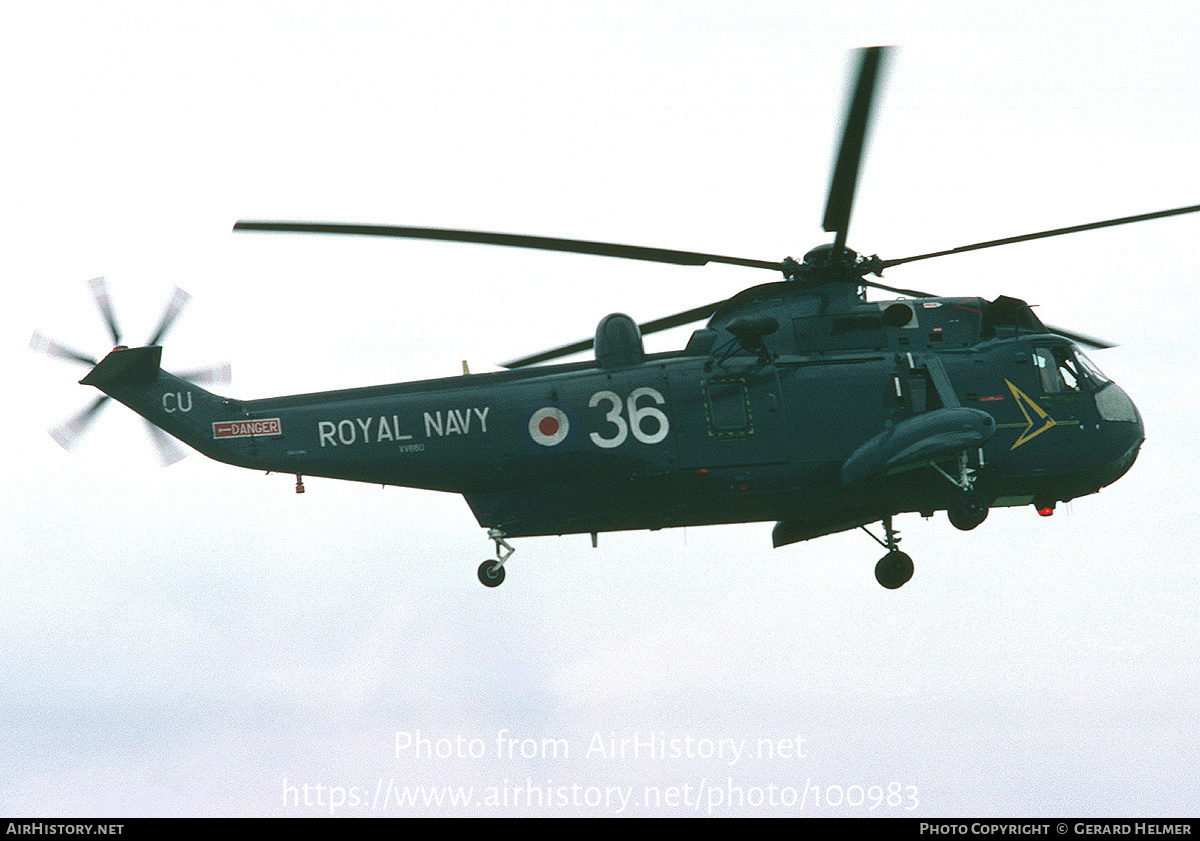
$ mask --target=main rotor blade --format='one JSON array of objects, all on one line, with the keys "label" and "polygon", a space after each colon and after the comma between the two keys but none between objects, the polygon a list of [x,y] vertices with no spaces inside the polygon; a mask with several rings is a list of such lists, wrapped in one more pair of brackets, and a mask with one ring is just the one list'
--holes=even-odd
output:
[{"label": "main rotor blade", "polygon": [[174,292],[168,302],[158,325],[146,344],[150,346],[158,345],[174,324],[180,313],[192,297],[182,289],[175,287]]},{"label": "main rotor blade", "polygon": [[915,298],[926,298],[941,297],[931,293],[896,287],[864,279],[860,282],[866,286],[885,290],[891,292]]},{"label": "main rotor blade", "polygon": [[882,58],[888,47],[872,47],[860,51],[860,63],[854,92],[848,107],[839,150],[832,176],[822,229],[828,232],[836,232],[834,244],[836,255],[845,244],[864,146],[870,123],[874,93],[879,75]]},{"label": "main rotor blade", "polygon": [[1080,344],[1097,349],[1109,349],[1117,346],[1116,344],[1083,334],[1065,330],[1051,325],[1045,325],[1049,332],[1062,336]]},{"label": "main rotor blade", "polygon": [[109,295],[105,278],[97,277],[88,282],[97,305],[110,333],[114,347],[121,345],[121,336]]},{"label": "main rotor blade", "polygon": [[44,354],[94,367],[98,364],[97,360],[44,336],[39,332],[35,331],[31,338],[30,349]]},{"label": "main rotor blade", "polygon": [[94,420],[97,414],[109,399],[108,395],[102,395],[83,410],[60,426],[50,430],[51,437],[65,449],[70,450],[74,447],[80,437],[84,433]]},{"label": "main rotor blade", "polygon": [[906,263],[943,256],[1061,235],[1185,214],[1200,212],[1200,205],[1189,206],[1143,214],[1106,220],[976,243],[955,248],[897,259],[880,261],[880,270]]},{"label": "main rotor blade", "polygon": [[[726,300],[721,300],[686,311],[643,323],[638,327],[643,336],[709,318]],[[500,366],[509,369],[525,367],[587,350],[594,346],[594,337],[544,351],[504,363]]]},{"label": "main rotor blade", "polygon": [[494,245],[613,257],[683,265],[704,265],[711,262],[781,271],[783,267],[779,261],[766,261],[695,252],[581,240],[468,230],[338,223],[323,223],[241,220],[234,225],[234,230],[369,236],[435,240]]},{"label": "main rotor blade", "polygon": [[502,363],[500,367],[508,369],[516,369],[537,364],[587,350],[594,346],[594,337],[584,340],[561,346],[506,362]]},{"label": "main rotor blade", "polygon": [[726,298],[718,301],[682,312],[647,322],[638,326],[643,336],[664,330],[692,323],[704,319],[710,318],[721,305],[725,303]]}]

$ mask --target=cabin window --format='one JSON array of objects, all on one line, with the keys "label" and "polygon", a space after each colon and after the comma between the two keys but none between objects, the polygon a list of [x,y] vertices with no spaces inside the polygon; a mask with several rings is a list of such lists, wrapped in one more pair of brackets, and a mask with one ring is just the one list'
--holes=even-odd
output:
[{"label": "cabin window", "polygon": [[707,380],[704,384],[704,390],[710,433],[718,437],[739,437],[747,435],[752,431],[749,404],[749,398],[746,380],[741,377],[723,377]]}]

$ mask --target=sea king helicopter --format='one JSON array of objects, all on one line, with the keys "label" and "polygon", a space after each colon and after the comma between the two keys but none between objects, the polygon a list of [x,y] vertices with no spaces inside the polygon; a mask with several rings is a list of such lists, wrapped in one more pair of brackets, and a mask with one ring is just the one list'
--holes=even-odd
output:
[{"label": "sea king helicopter", "polygon": [[[35,347],[93,367],[81,381],[104,394],[57,432],[61,442],[75,438],[110,396],[208,457],[241,467],[296,475],[299,492],[305,475],[461,493],[495,545],[495,555],[478,566],[478,578],[490,588],[503,582],[514,538],[600,532],[775,520],[774,547],[861,527],[887,551],[874,570],[880,585],[895,590],[911,578],[914,564],[899,548],[896,514],[947,512],[952,525],[967,531],[981,524],[992,507],[1029,505],[1049,516],[1058,503],[1097,492],[1131,468],[1145,434],[1133,401],[1083,354],[1078,346],[1112,347],[1104,342],[1043,324],[1024,301],[1014,298],[942,297],[869,279],[894,266],[946,255],[1198,211],[1199,205],[1049,230],[897,259],[861,256],[845,245],[858,174],[885,47],[861,49],[822,223],[834,241],[812,248],[801,260],[768,261],[600,242],[459,230],[330,223],[239,221],[234,230],[416,238],[520,247],[687,265],[719,263],[776,271],[783,277],[708,304],[641,324],[618,312],[602,318],[593,338],[514,360],[496,371],[415,382],[252,400],[221,397],[161,368],[162,340],[185,299],[178,291],[146,347],[123,347],[104,284],[93,289],[116,347],[99,361],[35,334]],[[646,353],[643,335],[704,320],[681,351]],[[899,300],[867,301],[867,287],[900,294]],[[594,347],[591,360],[544,364]],[[882,538],[866,527],[881,522]]]}]

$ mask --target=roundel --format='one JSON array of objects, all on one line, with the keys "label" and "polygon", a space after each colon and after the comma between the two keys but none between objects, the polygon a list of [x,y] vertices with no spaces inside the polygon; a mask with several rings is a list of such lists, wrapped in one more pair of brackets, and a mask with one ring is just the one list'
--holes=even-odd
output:
[{"label": "roundel", "polygon": [[545,407],[533,413],[529,421],[528,430],[533,441],[543,446],[549,447],[557,445],[566,439],[570,426],[568,417],[561,409],[554,407]]}]

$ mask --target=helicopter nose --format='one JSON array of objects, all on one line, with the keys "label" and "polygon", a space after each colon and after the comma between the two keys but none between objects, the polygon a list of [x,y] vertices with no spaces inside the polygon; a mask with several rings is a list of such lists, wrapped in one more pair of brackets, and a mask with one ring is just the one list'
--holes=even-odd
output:
[{"label": "helicopter nose", "polygon": [[1110,383],[1095,394],[1095,402],[1100,416],[1104,421],[1127,422],[1135,424],[1141,429],[1141,419],[1132,401],[1124,391],[1114,383]]},{"label": "helicopter nose", "polygon": [[1132,465],[1144,440],[1144,426],[1140,415],[1133,402],[1119,386],[1110,382],[1094,395],[1099,416],[1113,434],[1115,457],[1103,471],[1102,485],[1107,485],[1124,475]]}]

